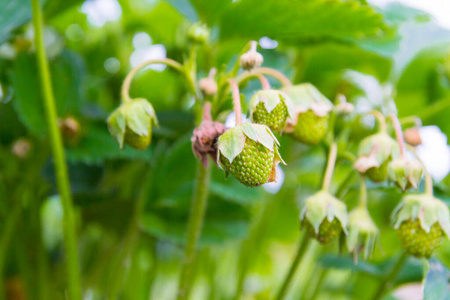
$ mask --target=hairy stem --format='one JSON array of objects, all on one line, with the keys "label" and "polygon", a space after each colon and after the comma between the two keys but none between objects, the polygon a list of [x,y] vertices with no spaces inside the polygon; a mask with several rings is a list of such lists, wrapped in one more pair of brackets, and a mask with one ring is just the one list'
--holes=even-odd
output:
[{"label": "hairy stem", "polygon": [[400,123],[398,119],[394,114],[390,114],[389,116],[391,119],[393,123],[396,135],[397,140],[399,145],[400,151],[401,156],[404,156],[405,152],[405,145],[402,130]]},{"label": "hairy stem", "polygon": [[384,116],[381,112],[374,110],[369,113],[373,115],[374,115],[377,120],[378,120],[379,126],[379,132],[386,132],[387,130],[386,120]]},{"label": "hairy stem", "polygon": [[242,125],[240,124],[242,123],[241,116],[241,105],[240,101],[239,88],[235,80],[230,78],[228,81],[230,85],[232,91],[233,105],[235,114],[236,122],[236,126]]},{"label": "hairy stem", "polygon": [[275,299],[280,300],[284,299],[285,296],[288,290],[289,286],[296,271],[309,244],[310,240],[307,233],[306,232],[301,240],[295,257],[291,264],[289,271],[277,295]]},{"label": "hairy stem", "polygon": [[33,23],[35,31],[35,43],[37,60],[41,84],[41,91],[44,101],[44,106],[49,130],[50,142],[54,160],[57,187],[62,203],[64,215],[63,225],[65,250],[68,278],[68,292],[70,300],[76,300],[81,299],[81,286],[78,253],[75,218],[69,181],[68,173],[60,130],[57,123],[57,113],[50,76],[50,73],[43,40],[43,20],[39,0],[31,0],[33,17]]},{"label": "hairy stem", "polygon": [[211,169],[209,166],[205,168],[200,160],[197,163],[197,179],[191,206],[191,210],[188,222],[187,229],[186,243],[183,263],[181,268],[177,300],[187,299],[191,288],[193,276],[193,265],[195,257],[198,240],[201,234],[204,216],[206,208],[211,174]]},{"label": "hairy stem", "polygon": [[267,78],[260,74],[257,75],[261,83],[263,89],[266,90],[270,89],[271,88],[269,83],[267,79]]},{"label": "hairy stem", "polygon": [[[122,97],[122,101],[127,102],[131,101],[129,93],[130,86],[133,79],[136,74],[143,68],[149,65],[154,64],[164,64],[173,68],[178,71],[184,75],[188,78],[190,78],[190,76],[186,74],[184,67],[179,63],[171,59],[159,59],[149,60],[141,63],[132,69],[127,75],[122,85],[121,91]],[[192,80],[188,80],[190,84],[190,88],[194,90],[195,94],[195,85]]]},{"label": "hairy stem", "polygon": [[329,152],[327,164],[325,173],[323,181],[322,190],[329,190],[330,185],[333,174],[336,161],[337,151],[337,145],[335,142],[331,144]]},{"label": "hairy stem", "polygon": [[395,264],[390,271],[385,277],[382,282],[374,296],[372,298],[373,300],[377,300],[381,299],[381,298],[385,292],[387,290],[391,288],[393,283],[404,264],[408,256],[406,252],[403,252]]},{"label": "hairy stem", "polygon": [[237,77],[236,76],[236,81],[239,85],[243,83],[252,78],[258,78],[259,75],[264,75],[272,77],[278,80],[282,85],[284,87],[292,86],[291,82],[284,74],[277,70],[271,68],[265,67],[258,67],[260,68],[256,68],[249,72],[244,72]]}]

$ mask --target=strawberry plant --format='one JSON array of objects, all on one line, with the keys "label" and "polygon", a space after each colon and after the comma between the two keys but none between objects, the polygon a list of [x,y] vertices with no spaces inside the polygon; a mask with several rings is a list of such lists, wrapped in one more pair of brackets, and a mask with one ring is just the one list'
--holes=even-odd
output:
[{"label": "strawberry plant", "polygon": [[428,13],[398,4],[377,7],[377,1],[193,0],[174,1],[110,0],[9,0],[0,10],[0,299],[413,299],[449,299],[450,169],[450,149],[448,145],[450,101],[450,41],[448,33]]}]

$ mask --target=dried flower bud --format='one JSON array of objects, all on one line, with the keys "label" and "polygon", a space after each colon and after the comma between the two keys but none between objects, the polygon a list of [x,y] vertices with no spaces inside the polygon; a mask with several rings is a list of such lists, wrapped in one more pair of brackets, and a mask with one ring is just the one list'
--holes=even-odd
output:
[{"label": "dried flower bud", "polygon": [[338,114],[344,114],[342,115],[350,114],[354,112],[354,105],[346,101],[346,97],[344,95],[340,94],[339,94],[337,98],[338,98],[338,103],[335,109]]},{"label": "dried flower bud", "polygon": [[78,121],[75,118],[71,117],[65,117],[67,118],[62,118],[58,119],[58,125],[61,131],[62,137],[63,135],[64,140],[71,144],[73,144],[77,142],[80,135],[80,125]]},{"label": "dried flower bud", "polygon": [[18,139],[12,144],[11,151],[14,155],[21,159],[25,159],[28,155],[31,148],[31,144],[29,140],[24,138],[19,138],[21,139]]},{"label": "dried flower bud", "polygon": [[248,70],[252,70],[253,68],[261,66],[263,62],[263,56],[259,53],[257,51],[257,42],[255,41],[251,41],[251,46],[250,50],[240,56],[240,65],[243,69]]},{"label": "dried flower bud", "polygon": [[214,68],[212,69],[211,69],[209,74],[208,77],[200,79],[198,84],[200,90],[204,96],[212,96],[216,94],[218,89],[216,81],[215,82],[214,78],[216,71],[216,69]]},{"label": "dried flower bud", "polygon": [[419,129],[415,127],[407,129],[404,132],[404,138],[406,142],[407,143],[412,146],[414,146],[414,147],[419,145],[422,144],[422,138],[421,140]]},{"label": "dried flower bud", "polygon": [[203,120],[199,127],[195,128],[191,139],[193,152],[195,156],[199,158],[202,162],[205,167],[208,166],[208,154],[215,162],[217,155],[217,143],[218,137],[224,133],[227,129],[223,123],[217,122],[213,122],[210,115],[211,105],[208,101],[204,107],[204,111]]}]

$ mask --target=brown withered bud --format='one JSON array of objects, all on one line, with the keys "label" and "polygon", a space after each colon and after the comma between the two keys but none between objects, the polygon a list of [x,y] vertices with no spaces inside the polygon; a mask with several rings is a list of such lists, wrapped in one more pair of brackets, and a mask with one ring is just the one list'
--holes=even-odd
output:
[{"label": "brown withered bud", "polygon": [[64,141],[72,145],[76,144],[79,138],[80,134],[80,124],[74,117],[68,116],[70,117],[62,118],[58,119],[58,125],[61,131]]},{"label": "brown withered bud", "polygon": [[203,109],[203,117],[202,122],[199,127],[195,128],[191,139],[192,145],[192,149],[195,156],[201,160],[202,164],[206,167],[208,166],[208,154],[215,162],[217,155],[217,140],[220,135],[224,133],[227,129],[223,123],[217,122],[213,122],[211,116],[211,102],[206,102]]},{"label": "brown withered bud", "polygon": [[23,138],[19,138],[21,139],[18,139],[12,144],[11,151],[14,155],[21,159],[23,159],[27,158],[28,155],[31,148],[31,142],[27,139]]},{"label": "brown withered bud", "polygon": [[206,96],[212,96],[216,94],[218,89],[216,81],[215,82],[214,77],[216,73],[216,69],[212,68],[209,73],[208,77],[200,79],[199,82],[199,88],[203,95]]},{"label": "brown withered bud", "polygon": [[415,127],[407,129],[404,132],[404,138],[407,143],[412,146],[414,146],[414,147],[419,145],[423,143],[422,142],[420,135],[419,129]]},{"label": "brown withered bud", "polygon": [[249,42],[251,43],[250,50],[240,56],[240,65],[243,69],[247,70],[251,70],[262,65],[263,61],[263,56],[259,53],[257,51],[257,43],[258,42],[254,41]]}]

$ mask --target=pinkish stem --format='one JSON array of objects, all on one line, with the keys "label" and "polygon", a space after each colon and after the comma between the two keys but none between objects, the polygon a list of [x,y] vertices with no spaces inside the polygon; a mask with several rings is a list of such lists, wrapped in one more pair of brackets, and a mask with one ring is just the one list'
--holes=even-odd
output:
[{"label": "pinkish stem", "polygon": [[212,121],[211,112],[211,103],[209,102],[205,102],[203,109],[202,120],[203,121]]},{"label": "pinkish stem", "polygon": [[402,129],[400,123],[398,119],[394,114],[391,114],[389,115],[392,120],[396,134],[396,135],[400,150],[400,154],[403,156],[405,152],[405,149],[403,136]]},{"label": "pinkish stem", "polygon": [[261,83],[263,89],[266,90],[271,89],[270,85],[266,77],[261,74],[259,74],[257,75]]},{"label": "pinkish stem", "polygon": [[236,126],[242,125],[240,124],[242,123],[241,116],[241,105],[240,101],[239,88],[235,80],[231,78],[227,80],[228,81],[230,85],[232,92],[233,103],[236,121]]}]

